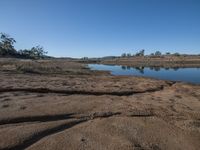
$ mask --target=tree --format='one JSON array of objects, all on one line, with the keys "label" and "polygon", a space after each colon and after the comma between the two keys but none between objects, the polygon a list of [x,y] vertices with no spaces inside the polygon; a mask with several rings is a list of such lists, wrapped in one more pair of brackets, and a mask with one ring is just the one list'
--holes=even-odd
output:
[{"label": "tree", "polygon": [[140,52],[141,56],[144,56],[145,50],[143,48]]},{"label": "tree", "polygon": [[170,52],[166,52],[166,55],[170,55]]},{"label": "tree", "polygon": [[0,55],[15,55],[17,53],[16,50],[15,50],[13,45],[15,45],[13,44],[17,42],[16,41],[8,35],[4,33],[0,33]]},{"label": "tree", "polygon": [[86,57],[83,57],[82,60],[88,60],[90,58]]},{"label": "tree", "polygon": [[155,54],[155,56],[161,56],[163,54],[159,51],[156,51]]},{"label": "tree", "polygon": [[154,53],[151,53],[150,56],[154,56]]},{"label": "tree", "polygon": [[41,58],[45,56],[45,54],[46,54],[48,53],[44,51],[43,47],[42,47],[38,45],[39,46],[33,47],[29,50],[25,49],[26,50],[19,50],[18,53],[21,57],[30,58]]},{"label": "tree", "polygon": [[180,56],[180,54],[176,52],[177,53],[172,54],[175,56]]},{"label": "tree", "polygon": [[140,50],[137,54],[136,52],[136,56],[144,56],[145,50],[144,49]]},{"label": "tree", "polygon": [[31,51],[31,56],[37,58],[41,58],[45,56],[45,54],[47,54],[46,50],[45,52],[43,48],[44,47],[42,47],[39,45],[35,47],[32,47],[30,51]]},{"label": "tree", "polygon": [[32,47],[30,50],[28,49],[16,51],[14,47],[14,43],[16,43],[15,39],[11,37],[7,34],[3,33],[0,33],[0,56],[9,56],[16,57],[35,58],[43,58],[47,53],[48,52],[44,51],[43,47],[39,46],[39,45],[35,47]]},{"label": "tree", "polygon": [[126,53],[122,53],[121,57],[126,57],[127,56]]},{"label": "tree", "polygon": [[127,53],[127,57],[131,57],[131,53]]},{"label": "tree", "polygon": [[32,53],[31,52],[30,50],[26,49],[22,50],[19,50],[18,53],[21,57],[30,58],[31,58]]}]

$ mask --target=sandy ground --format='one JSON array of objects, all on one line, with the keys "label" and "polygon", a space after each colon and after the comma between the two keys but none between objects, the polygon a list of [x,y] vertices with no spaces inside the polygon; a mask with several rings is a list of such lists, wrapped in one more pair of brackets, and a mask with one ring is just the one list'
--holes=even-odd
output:
[{"label": "sandy ground", "polygon": [[[66,62],[62,70],[56,70],[49,68],[55,72],[48,73],[48,66],[45,73],[44,68],[38,67],[37,72],[28,70],[28,73],[17,69],[16,64],[4,63],[1,65],[0,78],[0,149],[6,149],[53,150],[57,149],[60,150],[118,150],[161,150],[198,150],[200,146],[200,86],[183,83],[172,82],[139,77],[117,76],[112,76],[107,73],[90,71],[81,64],[70,62]],[[49,66],[60,66],[61,61]]]}]

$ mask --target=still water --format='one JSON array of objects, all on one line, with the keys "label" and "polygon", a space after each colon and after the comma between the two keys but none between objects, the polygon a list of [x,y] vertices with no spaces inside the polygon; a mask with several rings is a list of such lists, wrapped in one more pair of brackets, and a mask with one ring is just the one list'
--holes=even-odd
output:
[{"label": "still water", "polygon": [[115,65],[110,65],[94,64],[90,64],[88,65],[91,70],[99,70],[110,71],[112,75],[128,75],[141,76],[150,77],[167,80],[178,81],[182,81],[191,83],[200,84],[200,68],[162,68],[156,67],[152,68],[146,67],[134,67]]}]

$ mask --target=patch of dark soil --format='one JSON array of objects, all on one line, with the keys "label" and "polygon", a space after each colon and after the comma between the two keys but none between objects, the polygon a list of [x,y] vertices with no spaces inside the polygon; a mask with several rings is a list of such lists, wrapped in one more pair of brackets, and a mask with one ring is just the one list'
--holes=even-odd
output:
[{"label": "patch of dark soil", "polygon": [[6,108],[9,107],[9,104],[6,104],[2,105],[2,108]]},{"label": "patch of dark soil", "polygon": [[117,115],[120,115],[122,113],[120,112],[96,112],[89,115],[90,120],[91,119],[100,118],[105,118]]},{"label": "patch of dark soil", "polygon": [[198,120],[191,122],[191,125],[195,127],[200,128],[200,121]]},{"label": "patch of dark soil", "polygon": [[3,149],[5,150],[10,150],[17,149],[15,150],[21,149],[25,149],[27,148],[38,141],[47,136],[49,136],[53,134],[61,132],[74,126],[80,123],[87,121],[88,120],[77,120],[75,121],[74,121],[60,125],[56,127],[49,129],[48,129],[44,131],[38,132],[40,133],[35,134],[24,141],[18,145],[12,147],[6,148]]},{"label": "patch of dark soil", "polygon": [[20,110],[22,110],[26,109],[26,106],[20,106]]},{"label": "patch of dark soil", "polygon": [[37,121],[44,122],[53,121],[62,120],[74,118],[71,116],[74,114],[59,114],[61,115],[56,115],[48,116],[50,115],[42,116],[37,116],[25,117],[21,117],[9,119],[0,120],[0,125],[9,124],[19,123],[26,122],[33,122]]},{"label": "patch of dark soil", "polygon": [[127,115],[127,116],[136,117],[150,117],[155,116],[155,115],[152,110],[131,110],[133,111],[129,111]]},{"label": "patch of dark soil", "polygon": [[31,93],[29,92],[36,93],[51,93],[68,94],[72,94],[89,95],[97,95],[95,96],[102,95],[108,95],[123,96],[127,96],[135,94],[148,93],[160,91],[164,89],[164,87],[163,85],[156,88],[149,89],[138,91],[110,91],[102,91],[104,92],[98,91],[92,91],[76,90],[60,90],[44,88],[2,88],[0,89],[0,93],[7,92],[24,92]]},{"label": "patch of dark soil", "polygon": [[8,98],[3,99],[4,103],[6,101],[10,101],[12,99]]}]

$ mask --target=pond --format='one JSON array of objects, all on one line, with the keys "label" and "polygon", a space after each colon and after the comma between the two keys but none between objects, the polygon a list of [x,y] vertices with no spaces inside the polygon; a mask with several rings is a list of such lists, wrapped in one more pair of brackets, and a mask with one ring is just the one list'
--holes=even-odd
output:
[{"label": "pond", "polygon": [[97,70],[110,71],[112,75],[128,75],[139,76],[150,77],[167,80],[176,81],[180,81],[192,83],[196,84],[200,84],[200,68],[169,68],[151,67],[134,67],[115,65],[110,65],[94,64],[90,64],[88,65],[91,70]]}]

